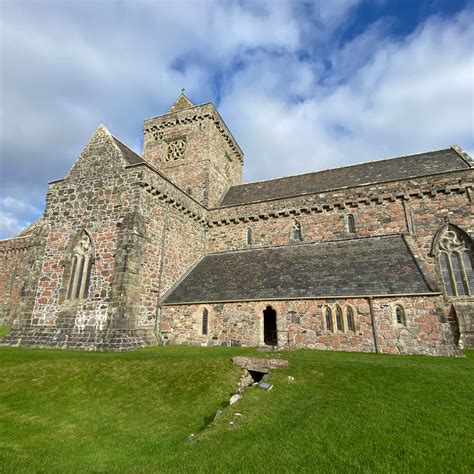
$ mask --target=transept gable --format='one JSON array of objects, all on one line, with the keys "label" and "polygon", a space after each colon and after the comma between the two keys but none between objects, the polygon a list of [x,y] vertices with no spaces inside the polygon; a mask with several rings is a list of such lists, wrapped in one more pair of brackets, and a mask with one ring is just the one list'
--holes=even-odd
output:
[{"label": "transept gable", "polygon": [[64,179],[72,179],[91,178],[103,175],[115,174],[123,170],[125,166],[143,161],[140,156],[134,152],[111,134],[105,126],[101,124],[95,132]]}]

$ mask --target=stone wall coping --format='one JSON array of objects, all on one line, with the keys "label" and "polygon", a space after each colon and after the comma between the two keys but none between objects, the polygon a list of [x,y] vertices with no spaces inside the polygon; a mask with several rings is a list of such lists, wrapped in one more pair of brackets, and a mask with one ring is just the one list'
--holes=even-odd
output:
[{"label": "stone wall coping", "polygon": [[192,201],[205,211],[207,212],[207,208],[205,207],[198,201],[187,193],[161,172],[151,164],[149,162],[143,161],[145,162],[128,165],[124,168],[130,169],[133,168],[144,167],[148,168],[174,188],[186,198]]},{"label": "stone wall coping", "polygon": [[[136,184],[151,194],[184,214],[189,216],[203,225],[208,225],[207,216],[207,209],[203,207],[200,203],[198,203],[186,193],[185,193],[179,188],[177,188],[179,197],[171,196],[170,193],[160,189],[158,185],[149,181],[142,176],[138,178]],[[186,198],[199,205],[197,209],[192,209],[189,202],[186,204]]]},{"label": "stone wall coping", "polygon": [[457,145],[452,145],[451,147],[460,157],[464,162],[468,164],[471,168],[474,167],[474,163],[471,157],[461,146]]},{"label": "stone wall coping", "polygon": [[29,235],[19,236],[14,236],[8,239],[4,239],[0,240],[0,253],[4,254],[6,253],[19,252],[27,250],[32,244],[32,240],[36,237],[30,234]]},{"label": "stone wall coping", "polygon": [[18,236],[14,236],[10,238],[4,239],[0,239],[0,245],[5,244],[3,243],[11,242],[15,240],[26,239],[30,239],[35,236],[31,235],[33,234],[27,234],[29,235]]}]

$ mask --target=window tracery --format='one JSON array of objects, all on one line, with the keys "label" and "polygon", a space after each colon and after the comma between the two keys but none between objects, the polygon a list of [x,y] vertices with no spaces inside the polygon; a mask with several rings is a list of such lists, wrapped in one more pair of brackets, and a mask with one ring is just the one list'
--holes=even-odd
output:
[{"label": "window tracery", "polygon": [[448,226],[439,239],[437,244],[438,262],[446,294],[449,296],[461,296],[472,295],[474,291],[474,286],[471,250],[463,235],[452,227]]},{"label": "window tracery", "polygon": [[166,161],[172,161],[180,159],[184,157],[185,150],[186,146],[186,141],[183,137],[182,138],[167,142]]},{"label": "window tracery", "polygon": [[92,242],[89,236],[84,232],[82,236],[78,241],[72,251],[71,271],[69,281],[66,299],[69,300],[82,299],[87,297],[89,289],[91,277],[93,260],[93,249]]}]

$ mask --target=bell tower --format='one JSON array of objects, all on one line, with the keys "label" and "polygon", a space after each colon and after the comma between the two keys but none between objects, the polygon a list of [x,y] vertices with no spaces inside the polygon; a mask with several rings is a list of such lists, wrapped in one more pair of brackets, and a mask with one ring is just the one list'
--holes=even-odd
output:
[{"label": "bell tower", "polygon": [[175,102],[166,114],[145,120],[144,125],[144,139],[143,158],[165,175],[184,191],[208,208],[216,207],[228,188],[242,183],[243,152],[211,102],[196,106],[184,95],[184,88]]}]

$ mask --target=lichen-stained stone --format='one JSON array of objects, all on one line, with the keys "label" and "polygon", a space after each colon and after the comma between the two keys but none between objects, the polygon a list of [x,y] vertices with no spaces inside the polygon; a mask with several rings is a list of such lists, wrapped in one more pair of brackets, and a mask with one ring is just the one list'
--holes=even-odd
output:
[{"label": "lichen-stained stone", "polygon": [[[472,159],[458,147],[292,177],[242,184],[243,152],[212,103],[195,105],[182,93],[166,114],[145,120],[142,158],[100,125],[65,178],[50,183],[42,217],[14,238],[0,241],[0,323],[14,327],[2,344],[92,350],[129,350],[153,344],[195,344],[209,346],[274,346],[288,349],[303,348],[407,354],[458,355],[458,347],[472,346],[473,292],[472,273],[474,218]],[[451,273],[442,272],[436,238],[447,229],[462,237],[465,254],[452,262]],[[73,253],[84,235],[88,244],[87,259]],[[456,293],[446,291],[447,278],[452,278]]]}]

